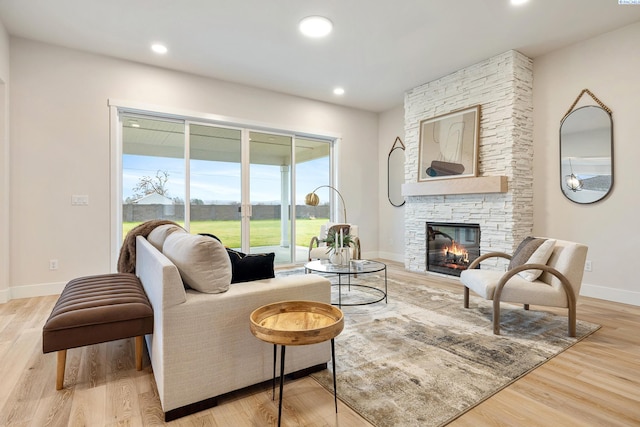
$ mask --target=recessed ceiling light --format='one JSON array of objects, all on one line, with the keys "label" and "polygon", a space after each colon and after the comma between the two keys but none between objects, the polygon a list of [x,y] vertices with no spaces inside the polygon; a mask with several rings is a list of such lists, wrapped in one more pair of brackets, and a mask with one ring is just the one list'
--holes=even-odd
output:
[{"label": "recessed ceiling light", "polygon": [[162,54],[166,54],[168,50],[167,47],[161,44],[157,43],[156,43],[152,45],[151,48],[155,53]]},{"label": "recessed ceiling light", "polygon": [[515,6],[518,6],[526,3],[530,0],[511,0],[511,4]]},{"label": "recessed ceiling light", "polygon": [[336,95],[343,95],[345,92],[344,88],[340,87],[336,87],[335,89],[334,87],[333,93]]},{"label": "recessed ceiling light", "polygon": [[306,36],[316,38],[323,37],[329,34],[332,30],[333,25],[331,21],[325,17],[317,16],[310,16],[301,20],[299,26],[300,31]]}]

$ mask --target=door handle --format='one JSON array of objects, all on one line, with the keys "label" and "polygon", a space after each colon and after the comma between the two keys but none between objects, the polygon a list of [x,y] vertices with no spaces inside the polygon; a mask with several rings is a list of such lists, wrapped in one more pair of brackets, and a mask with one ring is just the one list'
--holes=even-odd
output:
[{"label": "door handle", "polygon": [[246,204],[244,205],[238,206],[238,213],[241,213],[241,217],[245,212],[247,217],[251,217],[252,215],[252,205],[250,204]]}]

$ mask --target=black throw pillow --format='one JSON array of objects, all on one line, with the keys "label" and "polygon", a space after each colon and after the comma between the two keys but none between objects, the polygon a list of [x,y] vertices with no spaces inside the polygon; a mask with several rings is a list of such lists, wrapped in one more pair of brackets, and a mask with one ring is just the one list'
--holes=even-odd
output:
[{"label": "black throw pillow", "polygon": [[227,248],[228,253],[232,264],[232,278],[231,283],[238,283],[271,278],[275,278],[274,265],[275,253],[247,254]]}]

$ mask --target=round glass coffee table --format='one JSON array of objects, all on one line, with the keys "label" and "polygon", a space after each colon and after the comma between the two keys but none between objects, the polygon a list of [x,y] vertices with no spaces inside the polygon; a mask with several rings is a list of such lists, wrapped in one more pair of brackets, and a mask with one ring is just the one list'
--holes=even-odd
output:
[{"label": "round glass coffee table", "polygon": [[[338,276],[338,283],[333,285],[338,287],[338,300],[337,304],[339,307],[346,306],[358,306],[372,304],[379,302],[383,300],[387,303],[387,265],[381,262],[368,260],[351,260],[347,265],[336,265],[332,264],[327,260],[315,260],[305,264],[305,272],[311,271],[316,273],[329,274],[334,274]],[[376,273],[384,270],[384,289],[368,285],[351,283],[351,277],[360,274]],[[367,299],[362,302],[356,302],[342,303],[342,290],[343,286],[347,286],[348,292],[353,287],[364,291],[363,294],[371,295],[371,299]],[[343,283],[343,276],[347,282]]]}]

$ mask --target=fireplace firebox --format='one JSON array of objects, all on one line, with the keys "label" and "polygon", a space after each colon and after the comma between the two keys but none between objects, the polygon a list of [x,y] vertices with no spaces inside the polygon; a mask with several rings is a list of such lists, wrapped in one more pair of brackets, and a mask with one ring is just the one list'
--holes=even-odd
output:
[{"label": "fireplace firebox", "polygon": [[427,271],[456,276],[460,276],[461,272],[467,268],[471,262],[480,256],[480,224],[451,223],[441,222],[426,222],[427,236],[426,259],[426,267]]}]

